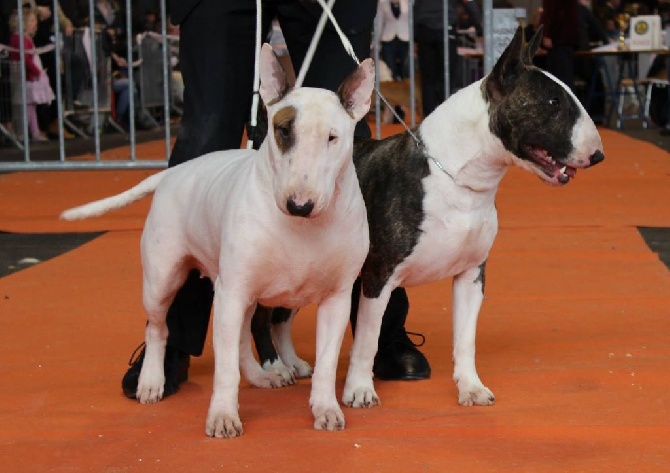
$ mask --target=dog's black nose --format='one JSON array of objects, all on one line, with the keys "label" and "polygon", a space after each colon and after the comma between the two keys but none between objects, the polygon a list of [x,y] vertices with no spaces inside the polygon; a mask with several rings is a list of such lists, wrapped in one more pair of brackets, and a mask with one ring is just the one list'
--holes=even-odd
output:
[{"label": "dog's black nose", "polygon": [[311,213],[314,207],[314,204],[312,200],[308,200],[305,204],[301,205],[297,205],[292,197],[287,199],[287,204],[286,204],[288,212],[293,216],[306,217]]},{"label": "dog's black nose", "polygon": [[590,162],[590,166],[593,166],[601,162],[605,159],[603,152],[601,150],[597,150],[593,155],[591,155],[589,160]]}]

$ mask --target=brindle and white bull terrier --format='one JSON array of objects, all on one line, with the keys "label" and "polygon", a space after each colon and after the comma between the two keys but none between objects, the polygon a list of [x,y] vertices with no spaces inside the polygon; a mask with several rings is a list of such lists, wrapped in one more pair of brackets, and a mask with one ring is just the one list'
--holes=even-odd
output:
[{"label": "brindle and white bull terrier", "polygon": [[[542,39],[540,30],[528,44],[523,44],[523,31],[519,30],[488,76],[455,93],[424,120],[414,133],[406,132],[381,141],[369,140],[357,143],[354,149],[354,161],[366,205],[370,230],[370,251],[361,271],[362,289],[355,335],[343,397],[343,404],[354,407],[369,407],[380,403],[373,384],[373,366],[383,313],[393,289],[400,286],[413,286],[453,277],[453,377],[457,385],[459,405],[493,405],[495,396],[480,380],[475,365],[475,337],[477,320],[483,298],[486,261],[497,232],[496,192],[508,166],[516,165],[534,174],[550,185],[563,186],[576,176],[577,169],[593,166],[604,159],[602,142],[594,123],[570,89],[550,74],[535,67],[531,61]],[[280,354],[292,351],[290,332],[279,325],[272,329]],[[261,359],[265,367],[277,371],[281,361],[272,362],[272,355]],[[298,373],[294,362],[288,369]]]},{"label": "brindle and white bull terrier", "polygon": [[374,66],[368,59],[342,83],[337,94],[327,90],[310,88],[288,89],[285,74],[268,44],[261,49],[261,96],[268,109],[269,134],[259,150],[217,151],[155,174],[124,193],[63,212],[62,218],[73,220],[95,216],[126,205],[155,191],[141,239],[143,274],[143,300],[148,319],[146,330],[146,353],[137,388],[137,399],[143,404],[161,400],[165,380],[163,362],[167,336],[166,313],[174,297],[192,268],[215,282],[213,333],[215,360],[214,387],[206,423],[206,434],[217,437],[238,437],[244,431],[237,411],[240,371],[254,384],[269,387],[277,384],[277,376],[261,369],[252,355],[250,337],[251,317],[257,304],[297,308],[312,303],[318,304],[316,358],[310,401],[316,429],[337,430],[344,428],[344,417],[335,392],[336,366],[350,311],[352,287],[367,254],[369,241],[366,211],[352,159],[354,125],[368,112],[374,83]]}]

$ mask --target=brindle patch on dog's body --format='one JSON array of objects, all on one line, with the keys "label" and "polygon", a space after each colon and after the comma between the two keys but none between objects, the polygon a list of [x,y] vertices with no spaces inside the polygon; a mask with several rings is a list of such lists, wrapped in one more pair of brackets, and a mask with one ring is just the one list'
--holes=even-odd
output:
[{"label": "brindle patch on dog's body", "polygon": [[[420,227],[424,218],[423,203],[425,193],[422,184],[423,179],[429,175],[430,171],[423,147],[417,144],[408,132],[381,141],[369,140],[356,141],[354,147],[354,161],[359,181],[366,205],[370,230],[370,250],[362,271],[363,290],[366,297],[378,297],[382,287],[393,272],[396,266],[409,256],[417,244],[421,231]],[[390,160],[386,157],[397,154],[402,155],[403,160]]]}]

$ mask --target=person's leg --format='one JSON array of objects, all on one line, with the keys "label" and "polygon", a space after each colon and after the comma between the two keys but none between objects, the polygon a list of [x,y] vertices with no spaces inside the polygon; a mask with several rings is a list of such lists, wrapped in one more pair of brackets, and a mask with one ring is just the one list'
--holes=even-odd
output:
[{"label": "person's leg", "polygon": [[409,76],[409,68],[408,64],[409,60],[408,56],[409,50],[409,42],[400,40],[399,38],[396,38],[397,44],[396,48],[397,60],[397,72],[400,80],[403,80]]},{"label": "person's leg", "polygon": [[444,64],[442,40],[441,32],[431,30],[427,28],[419,26],[417,30],[418,62],[419,63],[423,117],[429,115],[444,99]]},{"label": "person's leg", "polygon": [[388,68],[392,78],[395,79],[395,59],[396,61],[395,55],[391,41],[385,41],[381,43],[379,56],[381,61],[383,61]]},{"label": "person's leg", "polygon": [[255,34],[255,2],[237,2],[232,6],[218,0],[202,0],[180,27],[180,65],[184,86],[184,105],[181,125],[169,162],[173,166],[209,152],[240,147],[245,123],[249,116],[253,85]]},{"label": "person's leg", "polygon": [[126,77],[112,80],[112,89],[115,94],[115,103],[116,121],[121,122],[127,122],[129,119],[128,113],[129,109],[129,81]]},{"label": "person's leg", "polygon": [[[180,64],[184,86],[184,105],[181,125],[169,161],[170,168],[209,152],[240,147],[244,125],[249,114],[252,94],[256,11],[254,1],[238,1],[202,0],[180,25]],[[213,298],[213,286],[211,280],[201,277],[198,271],[192,270],[184,286],[177,293],[167,315],[168,336],[165,361],[166,383],[164,397],[177,391],[179,384],[186,380],[190,355],[201,356],[206,338]],[[123,378],[122,387],[127,397],[134,397],[143,359],[143,351]]]},{"label": "person's leg", "polygon": [[38,121],[36,108],[36,104],[32,103],[26,105],[27,116],[30,133],[34,141],[45,141],[46,138],[41,131]]}]

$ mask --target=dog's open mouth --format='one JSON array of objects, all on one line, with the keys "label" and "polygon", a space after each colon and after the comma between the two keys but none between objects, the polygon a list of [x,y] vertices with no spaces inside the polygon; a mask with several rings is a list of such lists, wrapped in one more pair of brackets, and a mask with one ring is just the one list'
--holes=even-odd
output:
[{"label": "dog's open mouth", "polygon": [[551,180],[555,180],[561,184],[567,184],[571,178],[575,177],[577,172],[576,168],[556,162],[549,154],[549,152],[545,149],[535,145],[527,144],[523,146],[526,156],[540,168]]}]

